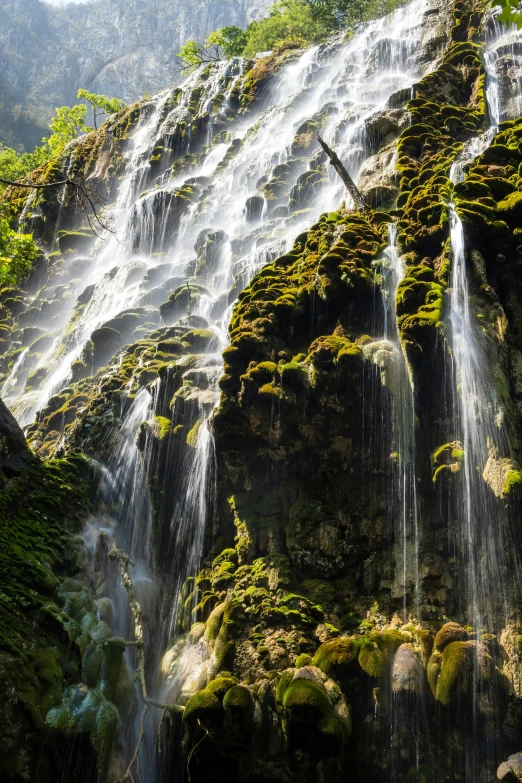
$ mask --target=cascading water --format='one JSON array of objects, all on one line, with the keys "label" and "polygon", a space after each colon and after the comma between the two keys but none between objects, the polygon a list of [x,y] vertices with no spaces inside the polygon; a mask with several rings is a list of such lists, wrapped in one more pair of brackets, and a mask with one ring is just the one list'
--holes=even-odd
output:
[{"label": "cascading water", "polygon": [[[394,588],[394,597],[403,596],[404,619],[408,619],[408,611],[415,616],[418,599],[418,530],[415,476],[415,445],[413,388],[407,364],[400,341],[396,318],[396,301],[398,287],[406,272],[397,247],[397,227],[392,222],[389,226],[389,245],[379,263],[381,267],[381,287],[383,303],[383,339],[365,346],[365,353],[380,370],[383,385],[387,387],[392,394],[391,427],[391,453],[389,457],[393,463],[393,478],[390,494],[391,523],[396,537],[396,570],[401,575]],[[408,594],[413,598],[413,605],[408,606]]]},{"label": "cascading water", "polygon": [[[486,271],[477,260],[467,258],[464,226],[458,214],[458,205],[450,204],[451,280],[450,313],[449,317],[454,391],[452,418],[454,429],[453,453],[462,476],[455,513],[458,518],[458,531],[453,542],[454,555],[460,562],[460,614],[472,622],[475,640],[480,643],[482,630],[486,628],[499,632],[509,624],[520,564],[510,543],[513,539],[505,503],[503,482],[511,464],[512,453],[509,441],[509,425],[491,368],[495,366],[495,349],[479,319],[485,317],[480,313],[481,305],[475,291],[477,280],[486,285]],[[467,143],[451,170],[450,177],[454,184],[462,183],[467,167],[489,147],[497,132],[499,123],[520,113],[521,90],[519,82],[508,97],[500,93],[498,66],[503,53],[514,50],[514,40],[520,40],[520,32],[507,31],[493,20],[485,53],[488,105],[491,125],[487,132]],[[476,734],[483,717],[484,681],[481,675],[486,650],[478,643],[473,670],[472,738]],[[465,767],[470,780],[485,780],[484,759],[493,764],[495,752],[492,746],[484,747],[481,760],[469,740],[465,745]],[[491,703],[498,703],[501,698],[493,681],[489,686]]]},{"label": "cascading water", "polygon": [[[418,505],[416,485],[414,387],[399,335],[396,311],[397,291],[406,271],[397,247],[397,225],[389,223],[389,244],[381,259],[376,264],[380,269],[383,318],[383,339],[364,345],[364,353],[379,370],[382,384],[390,392],[390,408],[383,407],[382,419],[373,426],[389,430],[387,444],[391,453],[386,455],[392,462],[391,482],[388,492],[390,525],[393,532],[395,577],[392,589],[393,599],[402,600],[402,622],[419,623],[419,540]],[[386,735],[386,755],[389,780],[399,779],[401,766],[398,749],[408,746],[413,747],[416,756],[429,757],[431,751],[429,727],[426,712],[424,687],[415,693],[403,693],[392,677],[384,702],[383,716]]]},{"label": "cascading water", "polygon": [[[509,538],[501,502],[502,490],[491,486],[491,478],[502,458],[509,460],[511,455],[503,405],[495,391],[495,384],[489,370],[491,363],[486,356],[492,350],[481,331],[468,278],[464,229],[456,208],[451,203],[450,210],[452,264],[450,326],[457,399],[454,420],[461,439],[458,449],[462,449],[463,489],[461,510],[461,545],[466,558],[466,586],[463,610],[472,619],[476,629],[497,622],[500,626],[508,620],[508,601],[501,588],[491,594],[491,585],[498,582],[499,573],[509,573],[514,564],[506,556]],[[521,34],[513,29],[506,31],[493,19],[485,56],[487,80],[487,94],[491,126],[484,134],[467,143],[449,175],[455,185],[463,180],[465,168],[489,146],[497,131],[498,123],[508,117],[513,106],[518,113],[521,93],[519,84],[509,97],[511,106],[507,106],[500,93],[497,70],[499,57],[507,50],[513,50]]]},{"label": "cascading water", "polygon": [[[218,400],[218,383],[234,299],[257,271],[288,249],[295,236],[325,212],[339,207],[345,192],[335,173],[328,168],[314,138],[316,128],[335,147],[354,179],[374,147],[367,127],[393,95],[407,92],[423,72],[417,53],[426,0],[417,0],[388,18],[365,25],[348,43],[335,42],[305,51],[284,67],[258,113],[233,114],[232,92],[243,76],[243,64],[237,60],[194,72],[179,91],[168,91],[141,105],[140,118],[125,155],[125,170],[114,205],[107,211],[115,232],[96,241],[88,259],[66,258],[60,272],[41,296],[50,301],[55,291],[66,284],[69,296],[54,321],[41,306],[32,323],[42,330],[52,327],[53,342],[45,354],[30,352],[8,380],[13,411],[25,425],[74,377],[79,362],[93,374],[136,335],[136,324],[144,335],[164,328],[164,339],[180,339],[193,328],[204,333],[205,348],[193,359],[179,360],[176,367],[183,384],[171,401],[170,427],[184,426],[182,404],[192,403],[191,451],[167,455],[167,463],[177,478],[168,529],[154,532],[146,488],[147,453],[141,459],[133,442],[141,423],[165,408],[158,389],[139,391],[138,376],[130,379],[126,393],[135,399],[124,415],[121,436],[104,469],[109,495],[119,506],[115,524],[104,518],[98,525],[137,561],[135,575],[149,590],[153,546],[162,551],[158,612],[145,629],[157,639],[152,662],[175,641],[182,584],[196,573],[202,556],[212,499],[214,450],[209,421]],[[392,226],[386,264],[383,342],[372,359],[384,369],[394,390],[393,433],[397,476],[393,491],[401,506],[394,524],[399,530],[402,596],[406,594],[408,579],[417,584],[417,517],[414,476],[412,389],[398,337],[394,309],[396,289],[402,274]],[[198,643],[188,646],[161,684],[161,695],[174,699],[184,688],[188,691],[208,663],[198,663]],[[116,631],[127,638],[131,629],[129,613],[122,608],[124,596],[119,578],[111,587]],[[169,146],[175,159],[169,168],[154,170],[154,149]],[[205,147],[195,139],[194,101],[198,101],[197,118],[207,117]],[[143,758],[142,778],[153,781],[155,772]],[[135,738],[129,733],[126,757]]]},{"label": "cascading water", "polygon": [[[69,260],[60,276],[60,284],[72,281],[72,294],[94,284],[87,305],[61,329],[49,351],[40,357],[30,357],[30,371],[45,370],[45,380],[37,391],[22,389],[12,407],[21,422],[29,423],[51,394],[63,386],[91,333],[124,309],[139,306],[144,291],[140,286],[140,266],[160,266],[150,252],[167,252],[162,261],[171,264],[170,275],[187,278],[185,269],[197,236],[204,227],[225,228],[231,246],[206,300],[216,304],[235,275],[243,285],[256,268],[267,260],[272,244],[277,252],[320,213],[338,206],[344,191],[333,171],[321,173],[321,162],[313,136],[313,128],[305,127],[298,142],[294,138],[301,125],[324,114],[324,137],[334,143],[354,177],[368,153],[364,131],[367,119],[385,105],[390,96],[410,86],[419,74],[415,54],[425,0],[417,0],[407,9],[401,9],[390,19],[368,24],[350,43],[310,49],[283,70],[270,95],[265,113],[234,122],[233,134],[240,151],[226,160],[228,145],[211,143],[187,179],[173,169],[159,176],[156,189],[141,194],[151,175],[150,153],[159,139],[169,139],[179,122],[185,121],[193,90],[198,85],[201,115],[219,92],[224,90],[224,105],[242,70],[236,60],[218,65],[200,88],[201,71],[192,74],[184,85],[176,107],[168,112],[173,94],[166,92],[142,106],[139,123],[126,156],[126,170],[115,205],[106,216],[115,233],[96,243],[89,263],[82,266],[82,278],[78,279],[78,264]],[[204,209],[195,204],[174,220],[174,200],[180,185],[199,181],[206,186]],[[261,211],[245,210],[245,203],[257,190],[261,177],[268,181]],[[307,188],[307,167],[314,176],[313,207]],[[281,166],[289,167],[282,182]],[[191,147],[188,136],[181,146]],[[50,322],[41,320],[42,327],[48,327]],[[263,249],[257,247],[262,236]]]}]

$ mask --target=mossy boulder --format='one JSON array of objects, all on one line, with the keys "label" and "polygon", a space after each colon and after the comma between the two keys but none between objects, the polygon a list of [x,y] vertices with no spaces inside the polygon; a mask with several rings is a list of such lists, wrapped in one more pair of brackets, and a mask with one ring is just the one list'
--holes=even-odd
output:
[{"label": "mossy boulder", "polygon": [[438,631],[435,637],[434,644],[435,649],[442,653],[449,644],[453,642],[465,642],[468,638],[467,632],[457,622],[448,622]]},{"label": "mossy boulder", "polygon": [[243,731],[248,731],[252,728],[254,720],[254,700],[251,692],[248,688],[241,685],[233,685],[226,693],[223,699],[223,707],[227,716],[240,726]]},{"label": "mossy boulder", "polygon": [[201,723],[205,728],[210,729],[214,727],[222,721],[223,717],[223,706],[218,696],[208,689],[203,689],[190,698],[183,713],[183,722],[196,724]]},{"label": "mossy boulder", "polygon": [[324,673],[337,679],[339,679],[343,672],[351,669],[354,661],[356,661],[359,653],[359,647],[358,642],[351,638],[347,637],[342,637],[325,642],[319,647],[313,658],[313,665],[321,669]]}]

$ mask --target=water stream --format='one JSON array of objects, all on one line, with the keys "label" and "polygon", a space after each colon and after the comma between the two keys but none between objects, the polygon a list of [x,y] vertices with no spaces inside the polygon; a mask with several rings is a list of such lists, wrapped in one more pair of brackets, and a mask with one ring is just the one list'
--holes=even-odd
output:
[{"label": "water stream", "polygon": [[[467,259],[464,228],[455,206],[450,204],[452,267],[450,309],[451,337],[454,381],[456,392],[453,420],[458,437],[457,447],[463,450],[462,468],[463,476],[460,510],[460,546],[465,560],[462,610],[477,629],[497,623],[499,629],[509,618],[508,597],[504,592],[506,579],[498,579],[501,574],[507,576],[513,564],[506,555],[509,545],[504,508],[499,499],[501,488],[492,486],[491,477],[497,472],[503,458],[508,460],[511,455],[506,415],[490,371],[492,350],[477,319],[477,306],[469,279],[470,264]],[[486,89],[491,126],[485,133],[467,143],[451,170],[450,177],[455,184],[462,181],[466,167],[490,145],[498,129],[498,123],[518,114],[521,107],[522,93],[520,80],[511,83],[511,87],[500,89],[499,60],[503,54],[513,55],[522,36],[519,30],[506,30],[494,19],[490,27],[484,58],[487,78]]]},{"label": "water stream", "polygon": [[390,491],[389,510],[395,541],[395,557],[396,571],[400,576],[394,586],[393,597],[403,596],[403,612],[405,621],[411,616],[418,618],[419,586],[419,551],[418,518],[415,471],[415,423],[413,383],[399,337],[396,314],[396,300],[398,287],[405,274],[405,269],[397,247],[397,228],[395,224],[389,223],[389,245],[379,262],[381,269],[381,288],[384,319],[382,339],[365,346],[364,350],[367,357],[379,368],[383,385],[391,392],[391,452],[389,456],[393,466],[393,476]]},{"label": "water stream", "polygon": [[[492,633],[498,633],[510,622],[510,607],[513,603],[512,591],[520,568],[510,544],[512,539],[502,485],[512,454],[509,439],[509,424],[492,369],[495,364],[495,347],[479,319],[483,305],[477,297],[477,278],[485,283],[485,269],[481,271],[476,260],[468,257],[464,227],[455,204],[450,204],[450,234],[452,265],[450,290],[449,339],[451,348],[454,397],[452,416],[455,454],[459,454],[461,479],[458,484],[456,506],[457,528],[454,552],[460,563],[458,591],[460,598],[459,612],[472,625],[477,642],[486,628]],[[501,121],[520,115],[522,94],[520,80],[507,80],[502,72],[502,55],[514,55],[521,33],[513,29],[506,31],[493,19],[490,28],[484,58],[486,70],[490,129],[468,143],[450,171],[450,176],[455,185],[463,180],[466,168],[492,143]],[[477,647],[477,658],[473,672],[473,687],[472,737],[476,733],[482,714],[484,684],[480,674],[481,647]],[[471,743],[465,743],[465,764],[469,779],[484,780],[484,767]],[[495,756],[493,746],[483,747],[483,755],[493,763]],[[500,696],[495,692],[495,683],[489,683],[491,703],[498,703]]]}]

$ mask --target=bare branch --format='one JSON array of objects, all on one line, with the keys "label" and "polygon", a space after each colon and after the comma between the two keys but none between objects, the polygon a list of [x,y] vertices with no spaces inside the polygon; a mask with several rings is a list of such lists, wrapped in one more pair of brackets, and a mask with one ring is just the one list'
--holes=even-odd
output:
[{"label": "bare branch", "polygon": [[158,759],[161,759],[162,752],[161,739],[161,731],[163,723],[168,713],[166,709],[163,709],[163,711],[158,725],[156,745]]},{"label": "bare branch", "polygon": [[368,210],[368,206],[359,190],[338,156],[324,141],[317,132],[317,137],[318,141],[330,160],[331,164],[339,175],[344,184],[352,197],[357,207],[361,212],[365,212]]},{"label": "bare branch", "polygon": [[3,184],[15,187],[29,188],[34,189],[41,189],[59,187],[64,185],[73,183],[73,181],[68,178],[64,180],[56,182],[50,183],[41,183],[23,182],[13,181],[1,178],[0,179],[0,183]]},{"label": "bare branch", "polygon": [[184,711],[185,707],[181,705],[170,704],[166,704],[149,698],[148,703],[161,709],[169,712],[170,713],[181,713]]},{"label": "bare branch", "polygon": [[47,189],[65,187],[73,187],[76,205],[84,214],[88,223],[89,227],[98,238],[99,237],[98,230],[106,231],[113,234],[115,233],[108,221],[102,214],[105,204],[105,200],[97,193],[86,185],[84,181],[67,177],[63,180],[50,183],[19,182],[0,178],[0,183],[8,186],[31,189]]},{"label": "bare branch", "polygon": [[196,749],[203,741],[206,737],[210,735],[209,731],[203,726],[202,726],[200,721],[198,718],[198,724],[201,729],[205,732],[201,738],[192,748],[188,755],[187,760],[187,774],[189,783],[190,783],[191,779],[190,770],[190,762],[194,754]]}]

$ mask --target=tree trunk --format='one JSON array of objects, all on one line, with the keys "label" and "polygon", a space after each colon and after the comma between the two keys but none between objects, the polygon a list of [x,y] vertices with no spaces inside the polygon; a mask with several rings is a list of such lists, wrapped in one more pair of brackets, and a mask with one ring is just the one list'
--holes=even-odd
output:
[{"label": "tree trunk", "polygon": [[326,144],[319,134],[317,134],[317,138],[321,146],[326,153],[330,160],[330,164],[332,165],[339,175],[353,199],[358,210],[364,212],[368,210],[368,206],[365,201],[364,198],[356,186],[354,182],[336,153]]}]

